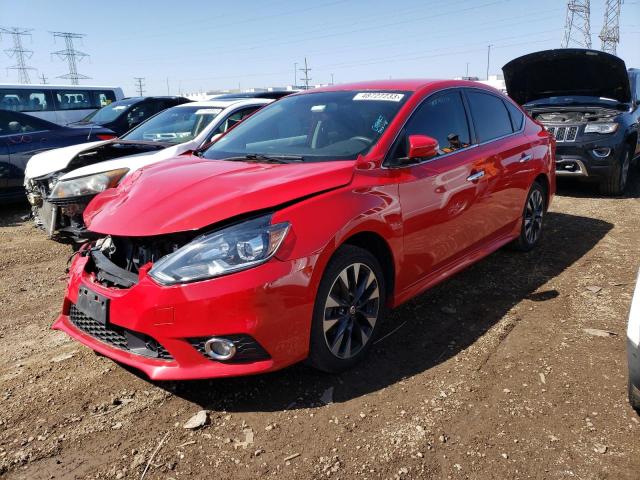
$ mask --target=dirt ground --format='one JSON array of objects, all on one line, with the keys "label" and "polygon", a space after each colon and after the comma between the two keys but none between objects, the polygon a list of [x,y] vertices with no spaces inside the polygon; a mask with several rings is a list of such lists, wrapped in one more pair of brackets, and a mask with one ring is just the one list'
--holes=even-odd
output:
[{"label": "dirt ground", "polygon": [[[182,383],[151,383],[49,328],[61,305],[69,246],[54,243],[24,218],[26,207],[5,208],[0,217],[0,477],[11,479],[128,478],[171,479],[187,478],[252,479],[267,476],[289,479],[424,479],[640,479],[640,418],[626,403],[625,326],[640,257],[640,173],[635,170],[632,191],[623,198],[602,198],[590,187],[563,184],[547,218],[543,246],[534,252],[521,255],[505,248],[393,312],[372,354],[361,367],[339,376],[323,375],[300,365],[272,374],[248,378]],[[197,430],[184,429],[182,425],[200,410],[208,411],[208,424]],[[584,329],[606,330],[609,336],[593,336]]]}]

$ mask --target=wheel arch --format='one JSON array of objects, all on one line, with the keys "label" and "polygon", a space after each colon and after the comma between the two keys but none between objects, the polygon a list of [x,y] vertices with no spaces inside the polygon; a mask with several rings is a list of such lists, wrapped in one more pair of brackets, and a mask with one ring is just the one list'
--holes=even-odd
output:
[{"label": "wheel arch", "polygon": [[382,267],[385,278],[385,288],[388,301],[392,299],[394,295],[395,281],[395,270],[394,257],[391,248],[385,239],[378,233],[371,231],[361,231],[350,236],[343,241],[340,246],[347,244],[361,248],[368,251],[376,257]]},{"label": "wheel arch", "polygon": [[552,194],[549,180],[546,174],[540,173],[533,181],[542,185],[545,191],[545,211],[547,211],[549,207],[551,200],[551,196]]}]

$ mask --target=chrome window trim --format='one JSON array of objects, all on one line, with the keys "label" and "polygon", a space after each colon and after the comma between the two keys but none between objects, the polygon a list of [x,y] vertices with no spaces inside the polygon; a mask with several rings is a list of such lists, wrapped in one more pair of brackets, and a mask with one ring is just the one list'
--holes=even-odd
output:
[{"label": "chrome window trim", "polygon": [[[449,87],[433,92],[424,98],[410,113],[396,134],[392,142],[390,148],[381,164],[381,169],[390,170],[401,168],[405,168],[422,165],[433,161],[438,160],[471,150],[478,147],[483,146],[513,136],[521,134],[524,131],[526,123],[526,115],[519,130],[506,135],[482,142],[473,144],[463,149],[453,152],[423,160],[419,162],[403,165],[385,165],[386,161],[391,149],[396,143],[400,135],[406,127],[407,124],[418,109],[430,98],[435,95],[452,90],[458,90],[464,96],[464,89],[475,90],[492,96],[502,101],[505,101],[495,94],[484,89],[473,86],[457,86],[453,87]],[[472,113],[469,108],[469,115],[473,123]],[[472,125],[469,124],[470,134]]]}]

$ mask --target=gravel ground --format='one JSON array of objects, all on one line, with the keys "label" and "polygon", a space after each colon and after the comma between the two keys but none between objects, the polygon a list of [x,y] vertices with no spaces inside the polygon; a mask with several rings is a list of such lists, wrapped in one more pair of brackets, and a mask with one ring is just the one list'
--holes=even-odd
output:
[{"label": "gravel ground", "polygon": [[[64,287],[64,270],[71,247],[53,242],[23,218],[26,207],[4,208],[0,216],[0,398],[0,476],[7,479],[86,478],[219,478],[252,479],[265,476],[293,479],[407,478],[462,479],[639,479],[640,466],[640,419],[626,402],[625,325],[640,257],[640,174],[635,170],[633,186],[624,198],[601,198],[591,187],[563,185],[546,220],[544,244],[535,252],[520,254],[504,249],[394,311],[366,364],[339,376],[322,375],[301,365],[258,377],[182,383],[153,383],[49,329],[61,305]],[[207,424],[193,430],[183,426],[200,411]],[[611,332],[598,337],[585,328]]]}]

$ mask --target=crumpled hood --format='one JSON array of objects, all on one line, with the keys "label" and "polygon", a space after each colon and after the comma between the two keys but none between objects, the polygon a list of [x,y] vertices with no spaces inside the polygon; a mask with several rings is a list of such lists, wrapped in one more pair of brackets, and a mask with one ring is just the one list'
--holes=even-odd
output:
[{"label": "crumpled hood", "polygon": [[351,181],[354,170],[354,161],[344,161],[308,163],[273,164],[210,160],[193,156],[189,158],[177,158],[146,167],[129,176],[115,189],[107,190],[93,199],[84,212],[84,221],[90,231],[119,236],[151,236],[199,229],[242,214],[271,208],[303,197],[346,185]]},{"label": "crumpled hood", "polygon": [[145,166],[175,157],[180,154],[189,149],[189,143],[186,144],[180,144],[157,151],[149,151],[137,154],[104,161],[78,168],[70,171],[61,176],[58,180],[62,181],[94,174],[122,168],[129,168],[128,174],[132,173],[136,170]]},{"label": "crumpled hood", "polygon": [[104,141],[88,142],[50,150],[33,155],[29,160],[25,169],[25,179],[29,179],[38,178],[62,170],[67,167],[69,163],[76,155],[85,150],[110,142],[110,140]]},{"label": "crumpled hood", "polygon": [[502,68],[508,94],[513,100],[522,105],[543,98],[563,96],[592,96],[613,99],[625,103],[632,101],[628,74],[624,61],[618,57],[601,51],[582,49],[556,49],[532,53],[512,60]]}]

